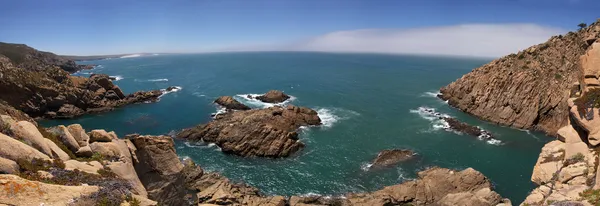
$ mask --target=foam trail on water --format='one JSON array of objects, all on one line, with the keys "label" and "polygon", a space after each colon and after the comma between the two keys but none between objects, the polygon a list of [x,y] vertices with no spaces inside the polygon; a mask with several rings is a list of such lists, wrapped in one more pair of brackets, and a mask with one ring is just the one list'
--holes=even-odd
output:
[{"label": "foam trail on water", "polygon": [[165,82],[170,81],[168,79],[164,78],[162,79],[153,79],[147,80],[150,82]]},{"label": "foam trail on water", "polygon": [[170,93],[177,92],[183,89],[181,88],[183,87],[178,86],[174,86],[174,88],[169,91],[165,89],[163,89],[160,90],[162,93],[163,94],[158,97],[160,98],[165,95]]},{"label": "foam trail on water", "polygon": [[370,163],[364,163],[362,164],[361,165],[361,170],[365,171],[365,172],[370,170],[370,168],[374,165]]},{"label": "foam trail on water", "polygon": [[[458,134],[463,134],[459,131],[455,131],[450,124],[446,119],[452,118],[450,115],[437,112],[434,108],[426,107],[422,106],[415,110],[410,110],[410,113],[418,114],[421,118],[428,120],[432,123],[432,127],[433,131],[436,131],[442,129],[450,132],[454,132]],[[480,131],[481,134],[477,137],[479,140],[486,141],[486,143],[494,145],[500,145],[503,143],[499,140],[493,138],[492,134],[485,130],[479,127],[477,127]]]},{"label": "foam trail on water", "polygon": [[239,94],[235,96],[235,99],[246,105],[253,107],[262,108],[267,108],[275,106],[284,106],[290,103],[291,102],[296,100],[296,97],[290,95],[290,98],[283,102],[279,103],[266,103],[256,99],[259,95],[260,96],[264,94]]},{"label": "foam trail on water", "polygon": [[330,128],[341,118],[332,113],[332,111],[326,108],[322,108],[317,110],[318,115],[321,120],[322,126],[328,128]]},{"label": "foam trail on water", "polygon": [[122,76],[118,75],[114,76],[109,76],[110,78],[114,78],[115,80],[113,81],[118,81],[124,79]]},{"label": "foam trail on water", "polygon": [[432,97],[437,98],[439,94],[440,95],[442,94],[438,91],[434,92],[429,91],[424,93],[420,96],[423,97]]}]

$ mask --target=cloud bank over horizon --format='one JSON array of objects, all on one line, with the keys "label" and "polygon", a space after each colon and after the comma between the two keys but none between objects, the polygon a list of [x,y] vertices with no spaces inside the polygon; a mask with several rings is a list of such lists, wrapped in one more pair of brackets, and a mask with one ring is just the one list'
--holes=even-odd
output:
[{"label": "cloud bank over horizon", "polygon": [[302,51],[335,52],[378,53],[403,54],[450,55],[486,57],[499,57],[522,50],[530,46],[547,41],[551,36],[566,33],[561,29],[541,26],[534,24],[464,24],[460,25],[407,29],[365,29],[333,32],[299,41],[265,45],[258,45],[239,47],[232,47],[219,51]]}]

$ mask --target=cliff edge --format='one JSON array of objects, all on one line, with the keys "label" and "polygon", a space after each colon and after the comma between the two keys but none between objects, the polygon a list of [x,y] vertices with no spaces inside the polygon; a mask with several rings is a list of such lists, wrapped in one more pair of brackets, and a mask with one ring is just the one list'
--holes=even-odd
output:
[{"label": "cliff edge", "polygon": [[[573,87],[572,82],[583,82],[585,67],[592,67],[593,61],[583,60],[585,56],[593,50],[600,33],[600,20],[576,32],[551,37],[547,42],[530,47],[515,54],[508,55],[475,69],[461,78],[442,88],[440,98],[447,100],[450,105],[485,120],[504,125],[525,129],[533,129],[540,130],[552,135],[556,134],[557,130],[567,124],[568,114],[567,100],[569,96],[569,92]],[[590,84],[598,84],[596,81]]]}]

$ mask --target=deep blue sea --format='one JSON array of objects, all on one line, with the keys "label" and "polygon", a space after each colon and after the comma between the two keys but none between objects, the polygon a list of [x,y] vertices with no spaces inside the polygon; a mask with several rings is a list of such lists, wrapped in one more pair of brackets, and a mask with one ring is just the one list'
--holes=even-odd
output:
[{"label": "deep blue sea", "polygon": [[[131,133],[150,134],[165,134],[210,121],[211,115],[219,109],[211,102],[219,96],[230,95],[255,108],[270,106],[244,99],[245,94],[260,94],[272,89],[282,90],[294,98],[287,103],[316,109],[324,122],[324,126],[302,129],[300,139],[307,147],[292,157],[283,159],[245,158],[222,154],[215,145],[195,145],[176,140],[179,156],[192,158],[206,170],[220,172],[232,179],[245,182],[260,189],[266,194],[295,195],[318,194],[335,196],[350,192],[372,191],[416,177],[416,171],[433,166],[461,169],[472,167],[491,179],[502,196],[510,198],[516,204],[520,203],[534,186],[529,179],[541,147],[552,138],[539,133],[517,130],[486,123],[450,107],[434,96],[440,88],[492,59],[389,55],[276,52],[260,53],[225,53],[152,56],[101,60],[79,63],[99,65],[95,69],[74,74],[88,77],[92,73],[104,73],[119,78],[116,82],[127,94],[139,90],[163,89],[169,86],[180,86],[181,90],[166,94],[157,103],[133,105],[100,115],[90,115],[71,120],[55,120],[42,122],[45,126],[78,123],[88,130],[99,128],[116,131],[120,136]],[[502,143],[482,141],[474,137],[443,130],[443,123],[420,112],[419,108],[431,108],[492,132]],[[368,168],[368,164],[381,149],[410,148],[418,153],[418,158],[388,169],[374,170]]]}]

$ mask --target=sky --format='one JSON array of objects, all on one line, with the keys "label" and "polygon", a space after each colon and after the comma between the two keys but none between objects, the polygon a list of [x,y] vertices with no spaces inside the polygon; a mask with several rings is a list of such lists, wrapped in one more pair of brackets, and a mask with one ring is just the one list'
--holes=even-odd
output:
[{"label": "sky", "polygon": [[398,53],[485,56],[501,56],[547,40],[550,36],[576,30],[579,23],[593,23],[599,16],[600,0],[296,0],[223,0],[159,1],[109,0],[97,1],[63,0],[42,1],[36,0],[0,0],[0,42],[23,43],[38,49],[65,55],[101,55],[108,54],[181,52],[185,53],[235,51],[309,51]]}]

